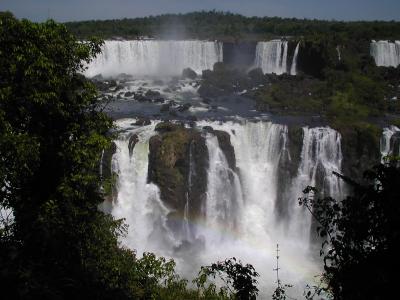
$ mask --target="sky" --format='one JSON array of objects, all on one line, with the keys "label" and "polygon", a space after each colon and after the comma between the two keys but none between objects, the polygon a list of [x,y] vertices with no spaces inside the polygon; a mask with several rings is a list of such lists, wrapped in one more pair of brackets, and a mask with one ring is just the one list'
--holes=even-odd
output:
[{"label": "sky", "polygon": [[246,16],[271,16],[337,20],[395,20],[400,21],[400,0],[0,0],[0,11],[9,10],[18,18],[25,18],[35,21],[41,21],[51,18],[61,22],[82,20],[132,18],[169,13],[183,13],[202,10],[209,10],[228,11],[242,14]]}]

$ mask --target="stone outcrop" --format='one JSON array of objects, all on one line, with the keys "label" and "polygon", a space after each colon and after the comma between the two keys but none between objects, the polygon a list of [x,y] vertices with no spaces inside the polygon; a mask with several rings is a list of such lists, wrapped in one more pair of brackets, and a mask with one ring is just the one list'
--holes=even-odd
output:
[{"label": "stone outcrop", "polygon": [[340,130],[342,137],[342,149],[343,157],[342,168],[343,174],[357,181],[362,180],[363,175],[363,171],[369,169],[380,162],[381,157],[380,148],[380,140],[381,132],[377,132],[370,130],[367,128],[349,128]]},{"label": "stone outcrop", "polygon": [[150,139],[149,167],[148,180],[158,185],[161,194],[161,198],[168,207],[174,210],[176,214],[183,215],[184,209],[188,198],[189,200],[189,216],[194,217],[201,213],[201,207],[205,200],[207,185],[208,152],[205,140],[201,133],[194,129],[187,129],[180,125],[171,123],[161,123],[157,125],[156,130],[159,134]]}]

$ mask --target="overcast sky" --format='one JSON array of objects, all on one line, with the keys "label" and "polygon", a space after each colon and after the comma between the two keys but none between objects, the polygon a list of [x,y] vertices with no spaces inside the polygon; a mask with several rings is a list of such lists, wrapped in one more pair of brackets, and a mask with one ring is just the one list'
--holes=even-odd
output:
[{"label": "overcast sky", "polygon": [[0,0],[0,11],[7,10],[12,12],[19,18],[26,18],[36,21],[43,21],[49,17],[59,21],[66,21],[100,19],[130,18],[167,13],[182,13],[194,11],[213,9],[238,13],[248,16],[271,16],[326,19],[347,20],[400,20],[400,0]]}]

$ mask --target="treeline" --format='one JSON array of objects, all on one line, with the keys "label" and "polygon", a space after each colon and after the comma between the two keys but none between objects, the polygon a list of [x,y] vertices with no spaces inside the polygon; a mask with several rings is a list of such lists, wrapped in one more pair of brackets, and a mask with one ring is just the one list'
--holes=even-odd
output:
[{"label": "treeline", "polygon": [[227,12],[207,11],[183,14],[169,14],[130,19],[110,20],[97,20],[65,23],[68,29],[79,38],[85,39],[91,36],[96,36],[106,39],[119,37],[129,39],[145,36],[157,38],[183,38],[206,39],[216,39],[224,41],[269,39],[274,37],[289,36],[302,36],[318,34],[329,34],[360,39],[400,39],[400,22],[390,21],[360,21],[354,22],[332,21],[271,17],[248,17]]}]

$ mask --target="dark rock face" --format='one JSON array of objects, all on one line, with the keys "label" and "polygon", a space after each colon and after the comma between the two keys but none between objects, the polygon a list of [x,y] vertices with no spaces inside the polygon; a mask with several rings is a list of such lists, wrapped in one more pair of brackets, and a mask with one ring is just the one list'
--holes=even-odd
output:
[{"label": "dark rock face", "polygon": [[223,49],[223,53],[224,63],[229,65],[233,67],[242,68],[246,68],[254,63],[256,50],[256,42],[224,42]]},{"label": "dark rock face", "polygon": [[390,152],[393,154],[391,155],[400,156],[400,132],[396,132],[391,138],[390,143]]},{"label": "dark rock face", "polygon": [[[303,143],[303,129],[299,126],[293,126],[288,128],[288,139],[286,142],[286,148],[287,150],[283,152],[278,163],[277,182],[277,200],[276,211],[279,216],[284,218],[289,216],[289,208],[290,204],[293,199],[290,199],[291,195],[291,188],[294,180],[297,175],[298,169],[300,164],[301,154]],[[281,141],[282,144],[284,141]]]},{"label": "dark rock face", "polygon": [[187,79],[192,79],[192,80],[196,79],[197,75],[196,72],[189,68],[187,68],[183,70],[182,74],[182,78],[184,79],[189,78]]},{"label": "dark rock face", "polygon": [[104,150],[100,164],[101,164],[101,173],[100,175],[102,183],[102,192],[104,196],[105,203],[111,203],[115,199],[117,192],[115,183],[118,175],[112,171],[112,156],[116,153],[117,147],[113,141],[109,148]]},{"label": "dark rock face", "polygon": [[129,150],[129,154],[131,157],[135,146],[139,140],[138,136],[136,135],[138,134],[136,134],[132,135],[129,139],[128,148]]},{"label": "dark rock face", "polygon": [[215,130],[212,127],[208,126],[204,126],[203,129],[204,131],[212,134],[217,137],[219,146],[226,158],[230,168],[234,171],[237,171],[236,165],[236,161],[234,149],[231,143],[230,136],[227,132],[223,131]]},{"label": "dark rock face", "polygon": [[138,118],[136,122],[132,125],[139,126],[146,126],[151,124],[151,120],[148,118]]},{"label": "dark rock face", "polygon": [[158,185],[160,189],[161,197],[165,204],[175,210],[174,215],[183,216],[185,205],[187,201],[187,196],[189,199],[189,216],[193,218],[201,213],[201,208],[206,196],[207,182],[207,172],[209,163],[208,150],[204,138],[199,131],[185,128],[181,125],[169,123],[159,123],[155,129],[160,133],[150,139],[149,167],[148,180]]},{"label": "dark rock face", "polygon": [[345,175],[357,181],[362,180],[362,172],[379,163],[381,158],[380,147],[380,138],[381,132],[374,133],[366,129],[365,130],[358,128],[348,128],[340,132],[342,136],[342,149],[343,157],[342,168],[344,175]]},{"label": "dark rock face", "polygon": [[189,110],[192,105],[190,103],[186,103],[184,104],[179,106],[177,109],[179,112],[184,112],[188,110]]}]

